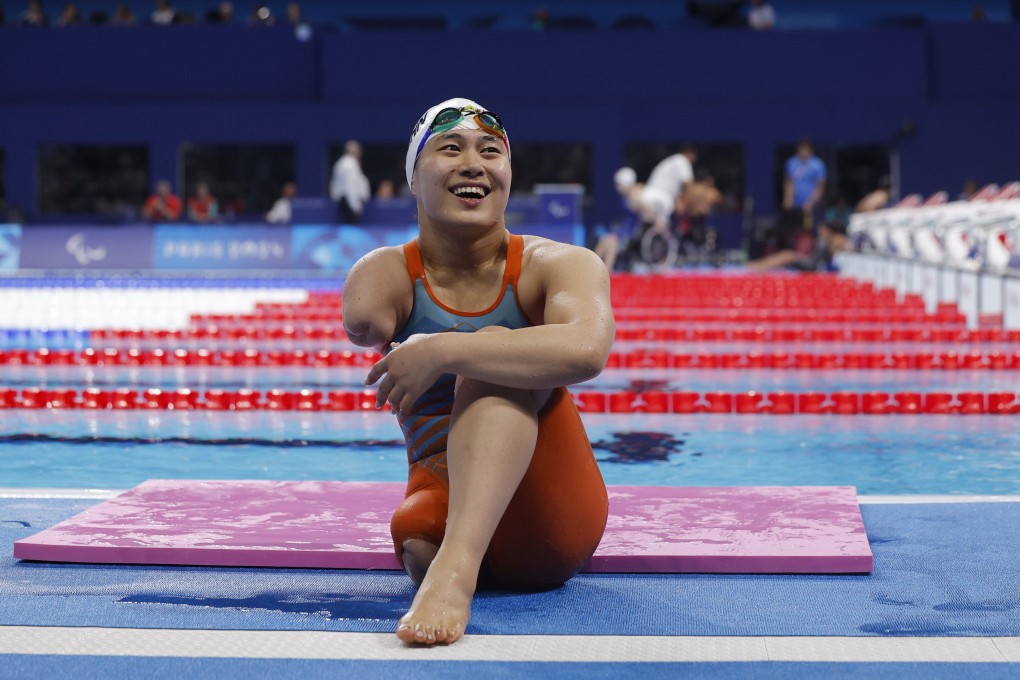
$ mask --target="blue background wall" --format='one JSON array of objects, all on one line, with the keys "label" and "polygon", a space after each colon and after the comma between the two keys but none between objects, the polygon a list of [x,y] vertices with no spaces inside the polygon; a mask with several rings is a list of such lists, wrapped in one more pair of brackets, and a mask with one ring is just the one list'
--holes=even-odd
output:
[{"label": "blue background wall", "polygon": [[774,147],[808,134],[821,144],[891,143],[905,119],[916,122],[916,133],[898,140],[904,192],[956,191],[965,177],[1000,182],[1019,178],[1020,24],[955,24],[906,29],[878,28],[763,33],[697,30],[545,32],[349,32],[317,27],[310,40],[300,40],[289,26],[255,29],[242,26],[88,27],[59,30],[0,29],[0,145],[6,153],[8,203],[32,216],[37,202],[34,173],[36,147],[54,143],[141,143],[149,145],[152,177],[177,177],[181,143],[285,142],[297,145],[297,182],[304,188],[325,187],[326,145],[354,137],[366,142],[404,141],[418,115],[428,106],[448,96],[470,96],[502,114],[514,141],[587,141],[593,145],[594,194],[593,221],[611,216],[617,205],[610,181],[628,142],[676,140],[743,143],[747,191],[759,215],[772,213]]}]

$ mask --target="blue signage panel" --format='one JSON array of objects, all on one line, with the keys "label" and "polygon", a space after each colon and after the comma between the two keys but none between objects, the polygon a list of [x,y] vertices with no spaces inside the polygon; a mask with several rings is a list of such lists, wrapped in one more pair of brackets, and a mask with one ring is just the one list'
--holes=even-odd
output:
[{"label": "blue signage panel", "polygon": [[5,271],[15,270],[19,268],[21,247],[22,226],[19,224],[0,224],[0,270]]},{"label": "blue signage panel", "polygon": [[344,273],[362,256],[379,247],[401,245],[417,237],[417,225],[393,226],[374,225],[370,226],[294,225],[291,230],[292,238],[293,265],[294,269],[310,269]]},{"label": "blue signage panel", "polygon": [[510,232],[517,234],[537,236],[564,243],[576,245],[584,247],[585,241],[585,230],[582,224],[524,224],[509,227]]},{"label": "blue signage panel", "polygon": [[[418,225],[394,226],[373,225],[369,226],[295,225],[291,229],[292,240],[293,268],[346,273],[358,259],[374,249],[385,246],[398,246],[417,238]],[[534,235],[576,245],[584,245],[584,227],[578,224],[554,224],[530,225],[511,225],[510,230],[514,233]]]},{"label": "blue signage panel", "polygon": [[22,227],[20,268],[27,269],[143,269],[152,267],[152,239],[151,230],[147,225],[136,224],[113,225],[27,225]]},{"label": "blue signage panel", "polygon": [[290,234],[287,227],[247,224],[225,226],[160,224],[156,226],[153,245],[153,263],[156,268],[180,269],[291,269]]},{"label": "blue signage panel", "polygon": [[[345,274],[359,258],[379,247],[401,245],[417,237],[418,225],[268,225],[260,224],[208,225],[167,224],[85,225],[80,226],[0,224],[0,270],[31,269],[106,269],[315,270]],[[539,236],[576,245],[584,244],[583,224],[510,224],[512,233]]]}]

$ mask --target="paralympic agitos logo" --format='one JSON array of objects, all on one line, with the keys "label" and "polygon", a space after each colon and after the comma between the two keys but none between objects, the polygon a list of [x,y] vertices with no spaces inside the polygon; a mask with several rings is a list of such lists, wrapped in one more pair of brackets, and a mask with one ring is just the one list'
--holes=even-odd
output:
[{"label": "paralympic agitos logo", "polygon": [[107,251],[104,246],[90,247],[86,245],[86,234],[83,232],[78,232],[70,237],[65,244],[65,249],[75,260],[79,265],[86,265],[91,263],[100,261],[106,258]]}]

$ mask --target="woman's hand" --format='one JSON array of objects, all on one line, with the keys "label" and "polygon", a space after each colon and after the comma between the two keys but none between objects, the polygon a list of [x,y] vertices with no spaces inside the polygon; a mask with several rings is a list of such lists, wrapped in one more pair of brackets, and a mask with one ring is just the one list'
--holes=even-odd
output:
[{"label": "woman's hand", "polygon": [[391,343],[392,350],[372,367],[365,381],[367,386],[379,381],[376,403],[376,408],[381,408],[388,401],[395,412],[408,412],[418,398],[428,390],[444,372],[437,356],[436,347],[437,335],[415,334],[402,343]]}]

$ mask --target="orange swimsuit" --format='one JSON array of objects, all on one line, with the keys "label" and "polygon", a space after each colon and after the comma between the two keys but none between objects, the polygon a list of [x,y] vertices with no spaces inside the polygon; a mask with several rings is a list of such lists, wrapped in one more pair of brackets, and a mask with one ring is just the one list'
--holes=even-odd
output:
[{"label": "orange swimsuit", "polygon": [[[558,388],[539,413],[538,439],[531,463],[496,530],[483,563],[483,576],[495,586],[518,589],[538,589],[558,586],[580,570],[596,549],[605,528],[608,510],[606,489],[580,417],[566,388]],[[403,541],[421,538],[438,546],[444,538],[448,511],[449,483],[446,462],[446,442],[454,399],[455,376],[443,375],[400,420],[408,447],[409,475],[405,501],[396,509],[390,524],[397,557],[401,557]],[[511,234],[501,293],[488,309],[473,314],[453,310],[435,299],[428,285],[416,241],[403,246],[414,291],[414,300],[410,319],[393,341],[401,342],[414,333],[471,332],[487,326],[520,328],[532,325],[517,303],[516,292],[523,254],[523,237]]]}]

